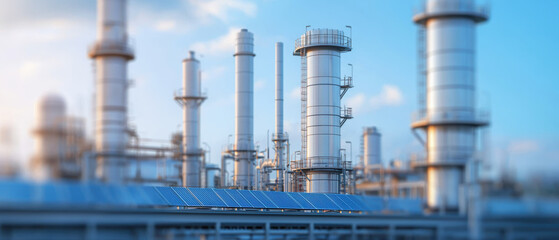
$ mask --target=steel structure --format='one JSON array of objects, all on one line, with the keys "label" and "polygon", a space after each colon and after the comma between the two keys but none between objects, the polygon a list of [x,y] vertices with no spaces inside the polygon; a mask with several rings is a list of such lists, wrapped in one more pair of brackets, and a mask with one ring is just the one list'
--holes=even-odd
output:
[{"label": "steel structure", "polygon": [[195,52],[189,51],[189,57],[183,60],[183,88],[180,94],[175,94],[175,100],[179,102],[183,108],[183,152],[182,183],[183,187],[201,187],[201,159],[204,155],[204,151],[200,148],[200,106],[206,98],[201,91],[201,80],[200,63],[195,57]]},{"label": "steel structure", "polygon": [[275,46],[275,54],[276,58],[275,65],[275,90],[276,88],[275,97],[275,132],[273,135],[272,139],[274,143],[275,151],[276,186],[276,191],[284,191],[284,178],[286,159],[289,153],[286,152],[287,140],[287,135],[284,131],[283,122],[283,61],[283,43],[277,42]]},{"label": "steel structure", "polygon": [[127,62],[134,58],[133,50],[129,45],[126,30],[126,0],[97,0],[97,39],[94,45],[89,49],[89,57],[95,60],[96,93],[95,114],[95,149],[97,156],[96,177],[103,181],[116,183],[123,182],[126,174],[124,166],[126,161],[123,157],[127,143],[127,93],[128,87]]},{"label": "steel structure", "polygon": [[425,147],[427,151],[427,160],[425,166],[427,170],[427,206],[434,211],[458,211],[460,195],[459,190],[464,182],[465,175],[464,170],[466,165],[473,160],[476,149],[476,128],[489,124],[487,118],[477,111],[475,96],[476,91],[475,76],[475,30],[476,24],[488,20],[488,15],[484,8],[477,7],[474,0],[427,0],[422,10],[412,18],[421,28],[425,28],[426,34],[426,46],[424,58],[426,62],[425,70],[426,82],[426,102],[425,111],[419,112],[412,124],[412,129],[423,129],[426,133]]},{"label": "steel structure", "polygon": [[335,193],[340,192],[341,174],[343,168],[340,151],[340,127],[348,116],[347,111],[342,110],[340,104],[342,89],[342,84],[340,70],[340,56],[342,52],[351,51],[352,47],[350,38],[341,31],[329,29],[316,29],[308,31],[296,40],[294,55],[305,57],[306,76],[304,81],[305,86],[302,85],[302,108],[303,118],[301,128],[306,134],[303,140],[304,153],[301,157],[301,162],[292,168],[299,169],[306,175],[306,192]]},{"label": "steel structure", "polygon": [[234,169],[234,186],[243,189],[253,189],[256,184],[254,182],[256,153],[253,136],[253,117],[254,112],[253,108],[254,88],[253,62],[255,57],[254,50],[254,39],[253,34],[246,29],[242,29],[236,36],[235,53],[234,55],[235,59],[235,143],[233,151],[235,164]]},{"label": "steel structure", "polygon": [[363,132],[363,158],[364,163],[365,175],[370,178],[372,167],[378,166],[382,164],[381,157],[381,135],[376,127],[366,127]]}]

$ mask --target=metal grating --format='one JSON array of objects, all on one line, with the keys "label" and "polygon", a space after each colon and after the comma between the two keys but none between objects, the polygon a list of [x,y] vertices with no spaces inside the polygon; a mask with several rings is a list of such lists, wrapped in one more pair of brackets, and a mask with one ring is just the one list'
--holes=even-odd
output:
[{"label": "metal grating", "polygon": [[203,206],[208,207],[227,207],[227,206],[212,189],[208,188],[188,188],[189,191],[201,202]]}]

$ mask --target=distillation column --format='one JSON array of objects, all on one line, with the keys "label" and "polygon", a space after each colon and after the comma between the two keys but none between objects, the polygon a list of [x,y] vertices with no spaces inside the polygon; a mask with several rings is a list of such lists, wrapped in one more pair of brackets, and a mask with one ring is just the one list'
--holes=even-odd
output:
[{"label": "distillation column", "polygon": [[368,127],[364,129],[363,136],[363,147],[364,145],[363,154],[363,160],[364,164],[365,174],[370,181],[371,179],[371,169],[375,167],[379,167],[381,163],[381,135],[376,127]]},{"label": "distillation column", "polygon": [[339,193],[341,180],[342,164],[340,150],[340,132],[342,113],[340,105],[341,94],[340,54],[351,50],[351,39],[344,35],[343,31],[328,29],[314,29],[308,31],[296,41],[294,55],[299,56],[303,53],[306,58],[307,67],[306,90],[307,102],[306,109],[306,156],[299,168],[307,175],[306,191],[314,193]]},{"label": "distillation column", "polygon": [[126,0],[98,0],[97,5],[98,18],[97,23],[97,40],[89,52],[89,57],[95,60],[96,93],[95,114],[95,150],[98,155],[97,162],[96,177],[103,181],[114,183],[120,183],[124,181],[125,175],[125,151],[127,143],[127,92],[128,88],[127,67],[127,62],[134,58],[134,54],[128,43],[126,28]]},{"label": "distillation column", "polygon": [[182,183],[183,187],[201,187],[201,158],[205,152],[200,147],[200,105],[207,98],[201,94],[201,80],[200,63],[195,57],[195,52],[189,51],[189,57],[183,60],[183,89],[179,96],[175,96],[175,100],[183,107],[183,150]]},{"label": "distillation column", "polygon": [[255,186],[254,179],[256,151],[255,150],[253,136],[253,97],[254,93],[253,74],[253,63],[255,55],[253,51],[254,45],[254,41],[253,34],[246,29],[242,29],[236,36],[235,55],[234,53],[236,67],[235,72],[235,145],[233,150],[235,163],[234,168],[234,185],[241,189],[251,189]]},{"label": "distillation column", "polygon": [[284,134],[283,121],[283,43],[277,42],[275,50],[276,50],[275,79],[276,88],[275,97],[275,112],[276,110],[275,119],[275,133],[273,139],[275,146],[275,157],[277,181],[276,184],[276,191],[283,191],[284,184],[284,180],[283,175],[285,171],[285,150],[287,138],[286,134]]},{"label": "distillation column", "polygon": [[487,125],[488,121],[476,111],[475,89],[475,31],[476,23],[486,21],[488,17],[485,11],[477,7],[474,0],[427,0],[424,11],[414,16],[414,21],[426,30],[426,47],[425,51],[426,69],[426,109],[412,125],[413,129],[424,129],[426,133],[426,138],[427,161],[425,165],[427,172],[427,207],[432,211],[458,211],[460,194],[459,188],[464,182],[464,170],[467,163],[473,159],[476,148],[476,129],[481,126]]}]

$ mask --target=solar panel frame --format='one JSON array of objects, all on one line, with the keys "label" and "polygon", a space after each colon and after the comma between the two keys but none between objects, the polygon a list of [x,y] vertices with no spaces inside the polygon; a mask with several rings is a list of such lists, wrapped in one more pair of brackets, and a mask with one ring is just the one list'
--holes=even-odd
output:
[{"label": "solar panel frame", "polygon": [[340,207],[340,210],[347,211],[351,211],[354,209],[351,207],[346,203],[345,202],[339,194],[324,194],[337,205]]},{"label": "solar panel frame", "polygon": [[208,207],[227,207],[227,205],[212,189],[208,188],[187,188],[192,194],[195,197],[201,202],[203,206]]},{"label": "solar panel frame", "polygon": [[250,191],[263,205],[264,203],[265,208],[274,209],[278,209],[279,207],[265,194],[264,195],[264,191]]},{"label": "solar panel frame", "polygon": [[251,193],[251,191],[245,190],[234,190],[237,191],[254,207],[252,208],[267,208],[262,202]]},{"label": "solar panel frame", "polygon": [[225,190],[231,197],[235,199],[241,208],[256,208],[237,190],[235,190],[225,189]]},{"label": "solar panel frame", "polygon": [[178,194],[170,187],[157,187],[155,188],[168,203],[169,206],[187,206],[186,204]]},{"label": "solar panel frame", "polygon": [[301,209],[310,210],[316,210],[316,207],[310,202],[303,197],[300,193],[296,192],[288,192],[287,194],[291,196],[294,200],[300,204],[301,208]]},{"label": "solar panel frame", "polygon": [[185,202],[186,206],[191,207],[204,207],[204,204],[199,201],[187,188],[179,187],[172,187],[173,191]]},{"label": "solar panel frame", "polygon": [[302,206],[290,196],[286,193],[285,192],[281,192],[263,191],[265,192],[261,192],[268,197],[278,208],[285,209],[302,209]]},{"label": "solar panel frame", "polygon": [[213,190],[221,199],[227,206],[227,207],[234,208],[241,208],[241,205],[237,202],[235,198],[234,198],[229,194],[227,190],[223,189],[213,189]]},{"label": "solar panel frame", "polygon": [[316,209],[323,210],[336,210],[338,211],[342,209],[334,202],[324,194],[320,193],[301,193],[301,194],[307,201],[312,202]]}]

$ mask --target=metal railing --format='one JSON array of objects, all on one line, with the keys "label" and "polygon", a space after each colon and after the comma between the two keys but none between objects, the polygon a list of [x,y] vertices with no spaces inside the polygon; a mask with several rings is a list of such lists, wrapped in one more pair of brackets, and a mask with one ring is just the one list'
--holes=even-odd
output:
[{"label": "metal railing", "polygon": [[341,86],[339,87],[344,88],[352,88],[353,86],[353,80],[351,76],[345,76],[341,81]]},{"label": "metal railing", "polygon": [[175,90],[173,94],[174,98],[189,98],[187,97],[196,98],[207,98],[207,93],[205,92],[199,92],[201,93],[197,96],[194,95],[190,96],[185,96],[183,87],[179,89]]},{"label": "metal railing", "polygon": [[414,8],[414,15],[423,14],[433,14],[447,12],[463,12],[476,13],[485,16],[489,16],[490,12],[490,8],[489,5],[478,5],[474,0],[468,1],[458,0],[436,1],[430,2],[428,3],[424,0],[419,7]]},{"label": "metal railing", "polygon": [[312,46],[327,45],[332,45],[347,48],[352,48],[352,41],[350,37],[346,36],[342,31],[334,30],[328,30],[328,33],[314,33],[314,34],[310,31],[306,32],[305,35],[295,41],[295,49]]},{"label": "metal railing", "polygon": [[341,169],[345,166],[342,163],[342,162],[340,157],[312,157],[303,162],[303,160],[291,161],[291,168],[294,169],[299,169],[320,168],[337,169]]}]

